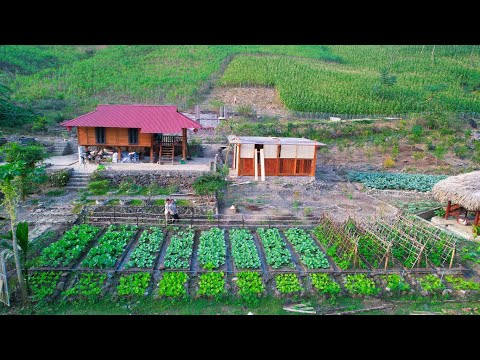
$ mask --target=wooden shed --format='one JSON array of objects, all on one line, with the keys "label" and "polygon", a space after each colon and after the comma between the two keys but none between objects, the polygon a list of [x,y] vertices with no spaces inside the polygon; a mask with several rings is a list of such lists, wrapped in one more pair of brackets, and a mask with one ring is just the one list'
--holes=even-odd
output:
[{"label": "wooden shed", "polygon": [[232,169],[237,176],[315,176],[315,172],[317,155],[317,149],[325,144],[312,140],[301,138],[265,137],[241,136],[232,135],[228,137],[229,145],[233,148]]}]

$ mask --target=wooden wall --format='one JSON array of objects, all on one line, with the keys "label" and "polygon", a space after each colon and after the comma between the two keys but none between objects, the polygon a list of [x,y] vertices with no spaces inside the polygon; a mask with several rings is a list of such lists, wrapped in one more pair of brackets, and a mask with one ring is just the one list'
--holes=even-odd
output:
[{"label": "wooden wall", "polygon": [[[101,145],[110,146],[139,146],[150,147],[152,144],[152,134],[139,132],[139,138],[138,144],[129,144],[128,139],[128,128],[105,128],[106,143]],[[94,127],[78,127],[77,132],[78,144],[82,146],[90,146],[97,145],[96,140]]]},{"label": "wooden wall", "polygon": [[[277,158],[265,159],[265,176],[315,176],[316,162],[316,151],[313,159]],[[237,166],[238,168],[238,176],[254,176],[254,158],[238,158],[239,162]],[[260,164],[257,164],[259,177],[260,175]]]}]

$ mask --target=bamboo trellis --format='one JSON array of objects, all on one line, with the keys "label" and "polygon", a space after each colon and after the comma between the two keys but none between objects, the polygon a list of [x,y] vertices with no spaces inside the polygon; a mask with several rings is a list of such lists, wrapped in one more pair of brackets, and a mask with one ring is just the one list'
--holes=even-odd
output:
[{"label": "bamboo trellis", "polygon": [[[422,266],[426,267],[427,262],[425,250],[425,244],[421,243],[414,237],[404,231],[394,223],[390,223],[381,218],[377,218],[370,222],[366,222],[362,225],[367,229],[368,229],[379,237],[392,244],[391,251],[393,255],[401,264],[407,268],[421,267]],[[423,257],[424,262],[421,261]]]},{"label": "bamboo trellis", "polygon": [[318,227],[321,231],[323,239],[318,239],[325,247],[327,250],[333,246],[337,247],[335,252],[339,259],[345,260],[349,262],[349,268],[356,268],[358,263],[360,264],[358,253],[358,236],[351,231],[346,227],[346,223],[338,223],[331,219],[327,214],[323,214],[320,220]]},{"label": "bamboo trellis", "polygon": [[359,242],[358,243],[360,249],[370,250],[373,255],[377,258],[377,265],[376,265],[370,261],[369,264],[372,268],[376,269],[392,267],[396,267],[392,252],[392,243],[387,240],[380,237],[365,226],[362,226],[362,221],[351,218],[346,222],[354,225],[354,230],[358,235]]},{"label": "bamboo trellis", "polygon": [[440,263],[435,265],[445,266],[448,262],[450,268],[452,266],[457,246],[458,238],[454,235],[437,228],[426,222],[420,219],[416,219],[412,217],[409,217],[404,220],[414,225],[429,236],[426,236],[428,252],[430,259],[432,258],[432,254],[436,249],[438,253],[439,251]]}]

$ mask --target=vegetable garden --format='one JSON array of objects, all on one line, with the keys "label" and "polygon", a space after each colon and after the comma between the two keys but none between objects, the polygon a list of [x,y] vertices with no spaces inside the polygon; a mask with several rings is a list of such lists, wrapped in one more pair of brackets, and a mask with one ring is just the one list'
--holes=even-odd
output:
[{"label": "vegetable garden", "polygon": [[[33,301],[92,301],[108,293],[118,297],[133,298],[152,294],[156,297],[178,298],[195,297],[220,298],[230,293],[248,300],[270,293],[280,296],[295,297],[309,293],[328,298],[338,296],[387,296],[417,292],[434,295],[464,291],[475,294],[480,290],[479,282],[462,277],[462,271],[467,270],[455,255],[457,239],[414,217],[400,217],[393,221],[378,218],[364,223],[352,218],[342,224],[323,214],[315,228],[283,227],[274,228],[264,227],[235,228],[207,227],[138,227],[134,225],[111,225],[105,228],[85,224],[72,227],[58,240],[42,251],[38,258],[31,262],[29,281]],[[61,257],[64,252],[75,255]]]}]

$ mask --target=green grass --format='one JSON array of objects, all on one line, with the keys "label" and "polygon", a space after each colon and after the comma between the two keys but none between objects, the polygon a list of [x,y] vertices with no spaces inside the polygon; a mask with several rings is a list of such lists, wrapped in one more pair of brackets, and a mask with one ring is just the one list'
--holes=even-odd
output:
[{"label": "green grass", "polygon": [[51,190],[46,193],[47,196],[51,196],[53,197],[57,196],[61,196],[65,194],[65,190],[59,189],[54,189],[56,190]]},{"label": "green grass", "polygon": [[[137,45],[133,46],[113,45],[90,54],[76,46],[0,46],[0,79],[14,89],[13,98],[20,103],[29,103],[36,109],[42,110],[49,119],[59,120],[73,117],[92,110],[99,103],[129,102],[134,103],[174,103],[185,109],[200,101],[216,79],[218,85],[232,86],[255,85],[275,87],[286,108],[299,111],[346,114],[393,114],[426,111],[430,109],[480,111],[479,93],[476,89],[480,81],[479,65],[480,53],[478,47],[464,46],[436,45],[435,60],[431,59],[432,46],[411,46],[343,45],[339,46],[309,45]],[[395,85],[377,90],[380,71],[385,68],[398,79]],[[220,76],[225,65],[226,71]]]},{"label": "green grass", "polygon": [[[164,206],[165,204],[165,199],[158,199],[154,201],[153,204],[155,206]],[[178,206],[178,201],[177,204]]]},{"label": "green grass", "polygon": [[110,199],[109,201],[108,199],[107,205],[114,206],[118,205],[120,204],[120,200],[118,199]]},{"label": "green grass", "polygon": [[[185,206],[183,207],[193,206],[192,202],[190,200],[182,199],[177,199],[176,202],[177,206]],[[155,206],[164,206],[165,204],[165,200],[163,199],[158,199],[153,202],[154,207]]]},{"label": "green grass", "polygon": [[128,204],[128,205],[133,206],[141,206],[143,205],[143,201],[138,199],[135,199],[131,200]]},{"label": "green grass", "polygon": [[[91,302],[82,302],[67,303],[58,301],[47,305],[31,305],[23,307],[12,307],[0,306],[0,314],[73,315],[87,314],[92,315],[112,315],[116,314],[125,315],[132,314],[137,315],[141,314],[152,315],[157,314],[172,315],[245,315],[250,311],[255,315],[299,315],[299,313],[288,312],[282,309],[286,304],[286,300],[270,296],[259,298],[257,302],[246,304],[242,301],[231,296],[223,298],[219,301],[204,298],[190,299],[156,299],[151,296],[141,297],[133,301],[122,299],[113,300],[110,296]],[[419,296],[405,296],[397,299],[393,302],[385,300],[381,303],[396,305],[393,310],[388,310],[361,312],[356,314],[375,315],[388,314],[407,315],[415,311],[425,311],[436,312],[455,311],[461,314],[470,314],[472,309],[478,308],[478,299],[473,299],[469,301],[450,302],[446,303],[438,299]],[[336,298],[334,303],[321,300],[317,296],[303,299],[302,303],[309,303],[320,311],[334,310],[341,311],[356,310],[373,306],[362,299]],[[480,314],[477,309],[476,314]]]}]

